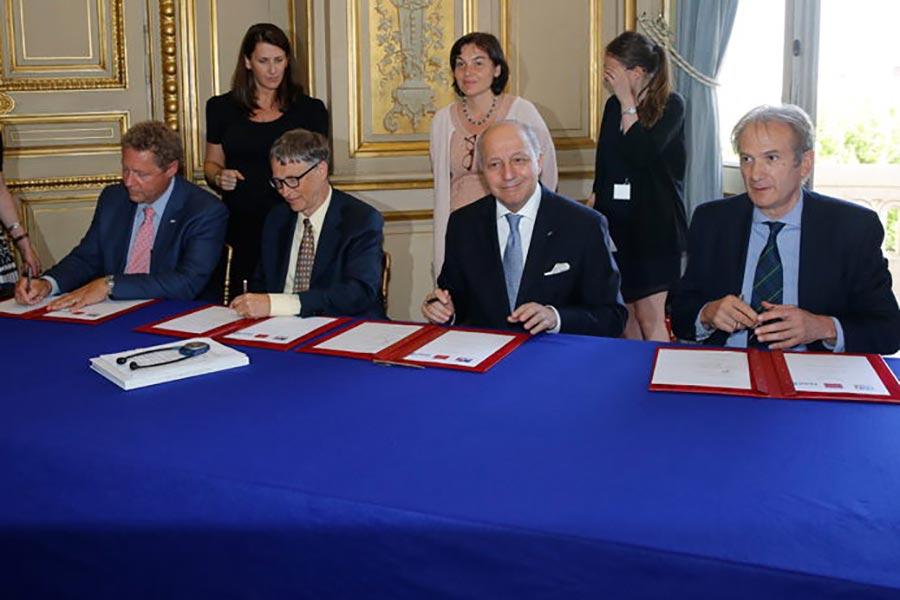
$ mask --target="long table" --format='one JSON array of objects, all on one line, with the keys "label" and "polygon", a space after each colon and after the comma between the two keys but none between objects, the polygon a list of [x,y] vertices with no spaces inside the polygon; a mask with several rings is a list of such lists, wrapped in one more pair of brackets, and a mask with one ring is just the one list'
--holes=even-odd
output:
[{"label": "long table", "polygon": [[763,399],[647,392],[654,344],[566,335],[532,338],[486,374],[380,366],[353,359],[248,348],[251,366],[125,393],[87,368],[91,356],[167,341],[132,329],[194,305],[162,301],[98,326],[0,319],[3,383],[0,401],[0,594],[5,598],[748,598],[900,598],[900,407],[880,404]]}]

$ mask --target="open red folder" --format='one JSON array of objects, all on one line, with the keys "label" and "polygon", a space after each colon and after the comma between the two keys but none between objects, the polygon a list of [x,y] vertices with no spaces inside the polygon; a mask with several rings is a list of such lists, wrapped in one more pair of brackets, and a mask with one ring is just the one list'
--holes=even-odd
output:
[{"label": "open red folder", "polygon": [[659,347],[656,352],[649,390],[654,391],[669,391],[722,394],[791,399],[813,399],[900,403],[900,384],[881,356],[856,354],[770,351],[751,349],[691,347]]},{"label": "open red folder", "polygon": [[214,305],[206,305],[135,328],[136,331],[184,338],[201,337],[211,337],[223,343],[281,350],[287,350],[349,321],[347,317],[271,317],[263,319],[241,318],[230,308]]},{"label": "open red folder", "polygon": [[0,316],[24,319],[32,319],[97,325],[105,322],[158,301],[155,299],[119,301],[115,300],[107,300],[74,310],[66,309],[55,311],[48,311],[47,306],[54,298],[47,298],[35,308],[17,305],[12,299],[0,303]]},{"label": "open red folder", "polygon": [[530,337],[527,333],[495,331],[421,324],[364,320],[342,330],[329,334],[317,341],[298,348],[297,352],[315,353],[364,359],[383,364],[422,367],[439,367],[484,373]]}]

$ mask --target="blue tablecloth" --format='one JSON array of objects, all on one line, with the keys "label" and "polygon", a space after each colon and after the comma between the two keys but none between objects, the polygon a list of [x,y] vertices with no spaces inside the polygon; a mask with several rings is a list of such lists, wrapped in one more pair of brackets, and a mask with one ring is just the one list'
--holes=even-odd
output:
[{"label": "blue tablecloth", "polygon": [[0,345],[6,384],[0,394],[0,590],[3,597],[163,598],[418,597],[509,598],[900,598],[900,406],[861,403],[767,400],[713,395],[652,393],[647,390],[654,345],[565,335],[533,338],[485,374],[386,367],[351,359],[249,348],[251,366],[125,393],[87,368],[91,356],[167,341],[132,328],[187,309],[193,304],[164,301],[98,326],[0,319]]}]

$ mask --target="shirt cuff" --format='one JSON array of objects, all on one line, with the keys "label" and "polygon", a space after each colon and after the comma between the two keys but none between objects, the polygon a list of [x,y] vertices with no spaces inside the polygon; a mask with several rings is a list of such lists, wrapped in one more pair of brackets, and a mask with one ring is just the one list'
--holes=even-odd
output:
[{"label": "shirt cuff", "polygon": [[703,341],[710,337],[716,330],[715,328],[706,328],[701,321],[701,317],[703,310],[708,303],[706,303],[699,311],[695,320],[695,337],[696,341]]},{"label": "shirt cuff", "polygon": [[830,317],[834,324],[836,332],[836,342],[833,347],[823,340],[823,344],[825,348],[833,352],[839,353],[845,351],[845,343],[843,330],[839,320],[835,317]]},{"label": "shirt cuff", "polygon": [[60,293],[60,289],[58,284],[54,278],[50,276],[45,275],[40,278],[48,281],[51,285],[51,290],[48,296],[56,295]]},{"label": "shirt cuff", "polygon": [[301,309],[301,302],[299,298],[296,294],[287,294],[283,293],[273,294],[268,294],[270,305],[270,316],[296,316],[300,315]]},{"label": "shirt cuff", "polygon": [[549,333],[555,334],[560,332],[561,328],[561,319],[559,314],[557,310],[554,306],[550,305],[545,305],[549,308],[554,312],[556,324],[554,328],[546,330]]}]

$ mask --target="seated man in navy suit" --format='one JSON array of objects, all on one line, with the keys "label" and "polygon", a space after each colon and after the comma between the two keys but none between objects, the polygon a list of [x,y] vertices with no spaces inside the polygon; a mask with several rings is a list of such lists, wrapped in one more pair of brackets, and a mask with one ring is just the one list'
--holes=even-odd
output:
[{"label": "seated man in navy suit", "polygon": [[244,317],[337,315],[384,318],[381,294],[383,219],[379,212],[362,201],[331,187],[328,178],[330,152],[327,139],[320,134],[296,128],[282,135],[271,147],[270,156],[273,175],[271,182],[286,202],[274,207],[267,216],[263,229],[261,254],[253,289],[264,293],[246,293],[235,298],[231,306]]},{"label": "seated man in navy suit", "polygon": [[606,219],[599,213],[549,191],[538,183],[543,158],[535,132],[526,124],[503,120],[489,127],[478,140],[479,165],[492,194],[451,213],[446,236],[446,257],[435,289],[425,300],[421,310],[427,321],[499,329],[524,329],[534,335],[542,331],[616,337],[622,334],[627,315],[620,293],[620,276],[611,254]]},{"label": "seated man in navy suit", "polygon": [[179,136],[161,122],[148,121],[134,125],[122,138],[122,182],[106,187],[100,195],[89,229],[77,247],[42,277],[33,281],[21,280],[16,289],[16,300],[23,304],[34,304],[50,294],[64,293],[49,304],[49,309],[76,308],[106,300],[151,298],[194,299],[202,292],[215,269],[222,251],[228,215],[226,208],[216,197],[177,175],[182,158],[182,148]]},{"label": "seated man in navy suit", "polygon": [[806,190],[802,187],[813,166],[814,126],[804,111],[796,106],[787,105],[778,107],[762,106],[749,111],[735,126],[731,138],[739,157],[746,193],[702,205],[694,212],[689,237],[689,265],[672,298],[672,329],[680,338],[736,347],[755,346],[782,349],[890,354],[900,349],[900,312],[891,288],[891,278],[881,248],[884,233],[876,213],[868,209]]}]

